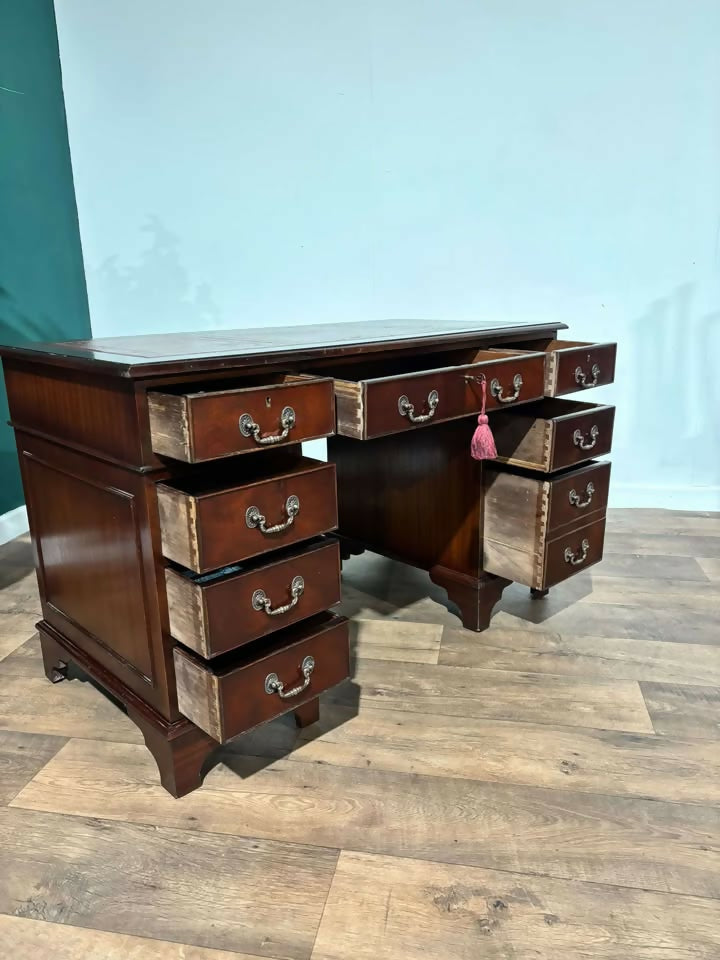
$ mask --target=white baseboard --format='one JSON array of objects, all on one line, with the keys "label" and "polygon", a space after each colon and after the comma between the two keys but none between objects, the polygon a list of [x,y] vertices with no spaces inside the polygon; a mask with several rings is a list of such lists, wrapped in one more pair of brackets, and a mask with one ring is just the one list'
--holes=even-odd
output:
[{"label": "white baseboard", "polygon": [[20,535],[27,532],[29,528],[27,510],[24,504],[0,516],[0,544],[6,543]]},{"label": "white baseboard", "polygon": [[720,486],[658,485],[615,483],[611,477],[609,499],[609,507],[614,508],[658,508],[704,512],[720,512]]}]

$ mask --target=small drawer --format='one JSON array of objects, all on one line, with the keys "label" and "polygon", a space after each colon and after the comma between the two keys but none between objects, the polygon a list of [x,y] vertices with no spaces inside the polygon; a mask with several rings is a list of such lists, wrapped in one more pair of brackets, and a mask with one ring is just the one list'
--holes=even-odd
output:
[{"label": "small drawer", "polygon": [[277,633],[258,650],[256,644],[211,665],[179,647],[173,651],[177,686],[179,711],[217,741],[222,742],[296,708],[349,676],[349,640],[347,619],[330,614],[322,615]]},{"label": "small drawer", "polygon": [[600,461],[562,472],[551,479],[538,481],[547,489],[548,501],[547,527],[551,532],[567,524],[574,523],[599,511],[605,512],[607,508],[611,467],[610,461]]},{"label": "small drawer", "polygon": [[543,351],[546,357],[544,395],[548,397],[556,397],[614,382],[616,354],[617,345],[613,343],[597,343],[547,339],[536,341],[527,341],[514,347],[522,346],[518,353]]},{"label": "small drawer", "polygon": [[[484,476],[485,491],[483,545],[483,567],[486,571],[538,589],[544,589],[601,559],[603,535],[611,466],[609,462],[597,462],[573,469],[547,479],[517,470],[511,471],[488,464]],[[564,551],[571,550],[566,561]],[[588,543],[586,550],[582,543],[586,539]]]},{"label": "small drawer", "polygon": [[156,454],[191,463],[210,460],[328,436],[334,431],[334,405],[332,379],[285,374],[265,374],[257,378],[246,378],[231,388],[226,381],[220,389],[217,382],[187,384],[148,394],[148,404],[152,447]]},{"label": "small drawer", "polygon": [[547,354],[545,378],[545,396],[556,397],[601,385],[605,385],[614,382],[616,354],[616,343],[589,343],[554,340],[545,349]]},{"label": "small drawer", "polygon": [[472,349],[422,357],[401,358],[334,369],[337,416],[336,432],[341,435],[361,439],[370,439],[476,414],[481,410],[482,390],[477,378],[486,377],[487,410],[525,403],[543,396],[545,355],[512,351]]},{"label": "small drawer", "polygon": [[225,472],[190,476],[168,483],[157,484],[157,492],[163,555],[169,559],[197,573],[203,573],[329,532],[337,527],[337,497],[334,465],[302,457],[277,461],[278,454],[274,456],[275,469],[258,462],[256,470],[244,470],[245,481],[241,486]]},{"label": "small drawer", "polygon": [[611,450],[615,408],[562,399],[547,399],[528,405],[516,411],[496,413],[491,416],[490,425],[495,439],[498,461],[521,467],[547,472],[556,471],[607,453]]},{"label": "small drawer", "polygon": [[340,601],[340,559],[338,542],[333,539],[325,539],[273,555],[272,560],[228,567],[211,574],[198,575],[172,568],[166,569],[166,578],[170,631],[174,638],[206,658],[217,656],[323,611]]},{"label": "small drawer", "polygon": [[575,526],[567,528],[555,538],[547,543],[543,560],[542,581],[538,589],[546,589],[563,581],[602,560],[606,519],[603,515],[597,519],[582,526]]}]

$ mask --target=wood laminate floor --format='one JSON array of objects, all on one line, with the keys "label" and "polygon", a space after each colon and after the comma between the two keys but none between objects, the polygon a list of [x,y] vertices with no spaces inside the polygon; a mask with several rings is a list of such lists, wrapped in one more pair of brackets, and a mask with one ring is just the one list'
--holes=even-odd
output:
[{"label": "wood laminate floor", "polygon": [[323,698],[320,724],[300,731],[284,718],[223,748],[202,789],[177,802],[160,787],[155,765],[133,723],[91,683],[79,678],[52,686],[43,676],[35,628],[39,607],[28,538],[0,547],[0,957],[17,960],[420,960],[720,960],[720,516],[635,509],[610,512],[605,561],[536,601],[518,584],[508,589],[488,631],[479,635],[463,630],[425,574],[371,555],[354,558],[345,567],[343,612],[353,618],[355,676]]}]

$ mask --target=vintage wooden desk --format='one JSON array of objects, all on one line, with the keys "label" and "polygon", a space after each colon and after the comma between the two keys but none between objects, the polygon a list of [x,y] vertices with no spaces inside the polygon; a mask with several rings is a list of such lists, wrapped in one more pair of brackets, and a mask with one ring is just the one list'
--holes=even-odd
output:
[{"label": "vintage wooden desk", "polygon": [[[458,607],[465,627],[483,631],[505,586],[514,579],[539,593],[601,559],[610,467],[589,458],[610,452],[614,408],[560,397],[613,381],[616,346],[556,340],[559,324],[524,325],[405,320],[78,341],[2,349],[12,423],[15,427],[44,615],[39,628],[47,677],[56,683],[73,660],[124,704],[158,763],[162,784],[177,797],[199,786],[203,762],[218,744],[292,709],[300,726],[318,719],[318,694],[349,676],[348,628],[345,619],[328,611],[340,598],[340,556],[369,549],[423,568]],[[498,457],[482,464],[469,456],[484,374]],[[329,463],[303,458],[300,441],[328,436]]]}]

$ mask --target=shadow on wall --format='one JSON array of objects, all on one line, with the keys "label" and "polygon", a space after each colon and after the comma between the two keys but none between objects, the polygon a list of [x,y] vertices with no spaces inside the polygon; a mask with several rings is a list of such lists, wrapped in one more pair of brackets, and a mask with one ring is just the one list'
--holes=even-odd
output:
[{"label": "shadow on wall", "polygon": [[646,464],[658,474],[646,480],[653,485],[687,484],[720,485],[720,445],[718,441],[718,410],[720,406],[720,380],[715,369],[720,350],[720,310],[696,314],[696,284],[688,283],[678,287],[670,294],[651,303],[645,313],[633,323],[633,335],[627,338],[618,356],[624,395],[618,410],[621,444],[636,464]]},{"label": "shadow on wall", "polygon": [[162,329],[219,329],[222,325],[221,311],[213,299],[209,284],[203,283],[193,286],[179,255],[180,242],[177,236],[168,230],[157,216],[149,216],[142,230],[150,238],[150,246],[141,255],[138,263],[124,266],[119,264],[117,256],[106,259],[100,266],[88,270],[87,279],[88,289],[95,292],[94,310],[102,309],[103,326],[114,328],[117,332],[140,333],[155,332]]}]

